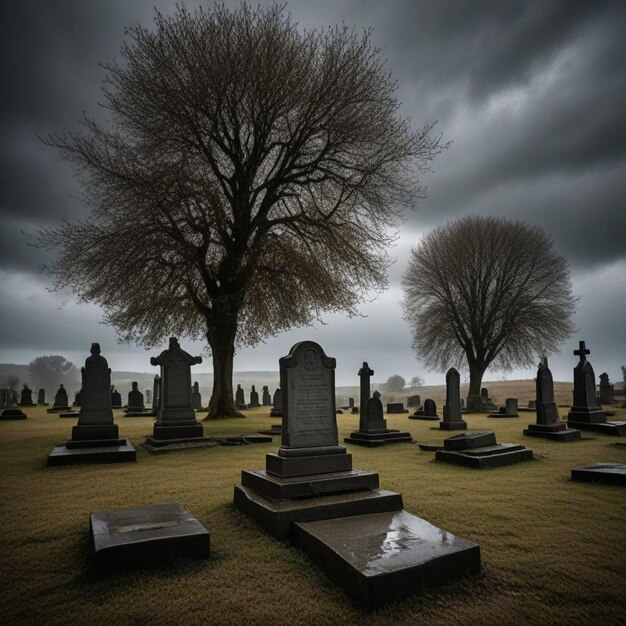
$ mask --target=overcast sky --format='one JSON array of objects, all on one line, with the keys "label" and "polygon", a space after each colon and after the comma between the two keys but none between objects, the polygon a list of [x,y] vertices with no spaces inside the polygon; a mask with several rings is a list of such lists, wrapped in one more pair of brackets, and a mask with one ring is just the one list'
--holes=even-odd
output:
[{"label": "overcast sky", "polygon": [[[304,28],[342,23],[372,30],[373,41],[381,49],[398,84],[403,115],[411,117],[415,127],[437,120],[437,130],[454,143],[434,163],[434,172],[423,177],[429,195],[404,222],[390,275],[390,290],[360,310],[366,318],[326,317],[324,326],[296,329],[236,354],[235,370],[275,370],[293,343],[306,339],[318,341],[337,362],[337,384],[356,384],[360,361],[368,360],[378,381],[398,372],[406,378],[422,374],[430,384],[443,383],[442,373],[426,371],[412,352],[410,330],[401,318],[399,282],[411,249],[425,231],[468,213],[521,219],[545,229],[571,266],[575,294],[580,300],[575,320],[577,331],[549,361],[556,380],[571,380],[578,339],[585,339],[597,375],[606,370],[614,382],[621,377],[619,366],[626,364],[626,40],[626,1],[554,1],[337,0],[325,2],[289,2],[287,8]],[[155,6],[164,13],[173,12],[175,3],[157,0],[19,1],[0,3],[0,41],[2,60],[0,199],[0,362],[26,363],[41,354],[61,354],[81,365],[93,341],[99,341],[112,368],[150,372],[149,355],[142,347],[116,344],[114,331],[103,325],[97,306],[76,304],[70,294],[50,293],[48,278],[39,271],[46,254],[27,246],[22,232],[84,215],[70,167],[36,136],[75,129],[83,111],[97,116],[104,73],[99,64],[118,56],[126,25],[152,23]],[[507,378],[533,378],[534,368],[506,374]],[[182,339],[182,347],[197,355],[204,347]],[[489,370],[484,379],[495,380],[504,374]],[[210,358],[196,370],[211,371]]]}]

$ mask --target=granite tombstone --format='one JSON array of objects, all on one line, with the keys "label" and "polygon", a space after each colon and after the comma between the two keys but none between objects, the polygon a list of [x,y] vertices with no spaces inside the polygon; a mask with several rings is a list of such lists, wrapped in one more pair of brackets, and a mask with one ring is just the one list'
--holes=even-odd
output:
[{"label": "granite tombstone", "polygon": [[21,392],[20,405],[23,406],[34,406],[32,399],[32,390],[25,383]]},{"label": "granite tombstone", "polygon": [[262,405],[265,406],[271,406],[272,402],[271,395],[270,395],[268,386],[263,386],[262,393]]},{"label": "granite tombstone", "polygon": [[199,388],[199,382],[195,381],[191,391],[191,401],[192,407],[196,410],[202,410],[202,399],[201,394]]},{"label": "granite tombstone", "polygon": [[249,408],[250,407],[251,407],[255,408],[260,406],[258,393],[255,388],[255,385],[252,385],[251,387]]},{"label": "granite tombstone", "polygon": [[273,397],[273,401],[272,408],[270,411],[270,417],[282,417],[283,411],[283,404],[282,391],[280,387],[278,387],[275,392]]},{"label": "granite tombstone", "polygon": [[605,372],[600,375],[599,396],[599,400],[600,404],[614,404],[615,401],[614,396],[614,385],[610,383],[608,374]]},{"label": "granite tombstone", "polygon": [[461,414],[460,391],[460,373],[454,368],[450,368],[446,374],[446,403],[443,408],[443,420],[439,423],[440,430],[467,430],[467,424],[462,418]]}]

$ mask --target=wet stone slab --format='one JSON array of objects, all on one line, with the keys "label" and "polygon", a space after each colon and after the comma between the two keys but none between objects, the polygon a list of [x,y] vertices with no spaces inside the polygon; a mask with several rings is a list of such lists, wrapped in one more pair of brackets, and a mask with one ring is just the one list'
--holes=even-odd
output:
[{"label": "wet stone slab", "polygon": [[573,481],[589,482],[593,482],[610,485],[626,486],[626,464],[612,463],[597,463],[592,465],[575,468],[571,470],[571,477]]},{"label": "wet stone slab", "polygon": [[178,503],[166,503],[125,509],[95,512],[90,514],[90,537],[93,562],[93,566],[99,569],[116,569],[138,564],[156,564],[164,558],[175,556],[184,556],[196,558],[208,557],[210,553],[210,535],[201,523]]},{"label": "wet stone slab", "polygon": [[404,510],[319,521],[294,524],[293,543],[305,551],[330,579],[341,587],[368,611],[390,601],[418,592],[424,588],[441,585],[480,571],[480,550],[477,544],[455,536]]}]

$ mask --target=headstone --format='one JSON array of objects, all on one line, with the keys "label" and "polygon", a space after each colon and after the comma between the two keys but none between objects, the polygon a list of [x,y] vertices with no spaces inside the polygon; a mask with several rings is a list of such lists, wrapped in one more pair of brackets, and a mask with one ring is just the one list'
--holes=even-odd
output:
[{"label": "headstone", "polygon": [[110,371],[107,361],[100,353],[100,345],[94,342],[91,347],[91,356],[87,358],[81,372],[82,385],[81,406],[77,425],[73,427],[71,440],[55,448],[48,458],[48,465],[62,465],[85,462],[109,462],[136,461],[136,453],[134,447],[125,439],[120,439],[118,426],[114,424],[110,388]]},{"label": "headstone", "polygon": [[374,372],[369,367],[367,362],[363,362],[362,367],[358,373],[360,380],[360,415],[359,430],[352,432],[350,436],[344,439],[344,443],[350,443],[367,447],[378,447],[386,443],[403,442],[410,442],[412,438],[410,433],[387,428],[386,420],[384,418],[383,407],[379,393],[375,392],[374,396],[370,398],[370,379]]},{"label": "headstone", "polygon": [[37,404],[41,406],[47,406],[48,404],[45,400],[45,389],[41,387],[38,391],[38,399]]},{"label": "headstone", "polygon": [[193,408],[197,410],[202,410],[202,399],[201,394],[199,388],[199,382],[195,381],[191,391],[191,403]]},{"label": "headstone", "polygon": [[490,413],[488,417],[493,418],[515,418],[519,417],[518,410],[518,402],[517,398],[506,398],[504,407],[500,407],[498,413]]},{"label": "headstone", "polygon": [[460,405],[462,410],[465,409],[465,400],[464,398],[460,398]]},{"label": "headstone", "polygon": [[132,388],[128,395],[128,408],[131,409],[139,408],[140,409],[144,409],[144,398],[142,393],[138,389],[138,383],[135,381],[131,382]]},{"label": "headstone", "polygon": [[80,407],[81,403],[81,390],[79,390],[79,391],[75,393],[75,397],[74,399],[73,406],[76,406]]},{"label": "headstone", "polygon": [[440,429],[449,431],[454,430],[467,430],[467,424],[462,418],[461,414],[460,391],[460,373],[454,368],[450,368],[446,374],[446,403],[443,408],[443,420],[439,425]]},{"label": "headstone", "polygon": [[3,409],[11,407],[13,403],[12,398],[11,390],[8,388],[2,388],[0,391],[0,409]]},{"label": "headstone", "polygon": [[536,400],[529,400],[528,407],[532,409],[536,409]]},{"label": "headstone", "polygon": [[152,412],[153,416],[157,417],[160,405],[160,388],[161,378],[157,373],[154,378],[153,383],[152,406]]},{"label": "headstone", "polygon": [[386,410],[387,414],[397,414],[408,413],[408,409],[405,409],[403,403],[387,403]]},{"label": "headstone", "polygon": [[250,401],[249,406],[251,407],[255,407],[255,408],[260,406],[258,393],[255,388],[255,385],[252,385],[251,388],[250,397]]},{"label": "headstone", "polygon": [[407,407],[409,408],[413,408],[418,409],[421,405],[421,400],[420,395],[412,395],[407,398]]},{"label": "headstone", "polygon": [[626,435],[626,422],[616,421],[607,422],[606,414],[599,405],[596,396],[595,374],[591,365],[586,357],[590,352],[585,346],[585,341],[580,341],[578,350],[573,351],[575,355],[579,356],[579,362],[574,369],[574,379],[573,404],[568,415],[568,427],[583,430],[591,430],[621,436]]},{"label": "headstone", "polygon": [[263,406],[271,406],[272,402],[271,395],[270,395],[268,386],[263,386],[262,393],[262,402]]},{"label": "headstone", "polygon": [[605,372],[600,375],[599,396],[599,400],[600,404],[614,404],[614,386],[609,381],[609,375]]},{"label": "headstone", "polygon": [[150,404],[152,400],[152,391],[149,389],[145,389],[144,394],[145,398],[145,402],[148,404]]},{"label": "headstone", "polygon": [[151,357],[150,361],[153,366],[160,366],[159,403],[158,413],[153,432],[142,445],[151,453],[158,453],[169,450],[179,450],[188,447],[207,447],[215,444],[208,438],[204,437],[202,425],[196,421],[195,412],[191,404],[191,365],[202,363],[202,358],[193,356],[182,350],[176,337],[170,337],[169,347],[157,357]]},{"label": "headstone", "polygon": [[122,402],[121,395],[112,384],[111,389],[111,398],[112,408],[121,408],[122,406]]},{"label": "headstone", "polygon": [[280,387],[276,389],[273,398],[273,405],[269,415],[272,417],[282,417],[283,412],[283,408],[282,391]]},{"label": "headstone", "polygon": [[354,408],[355,404],[354,402],[354,398],[353,397],[349,397],[348,400],[348,408],[350,409]]},{"label": "headstone", "polygon": [[424,403],[424,417],[436,418],[438,419],[436,403],[431,399],[426,399]]},{"label": "headstone", "polygon": [[56,413],[69,410],[68,394],[62,383],[55,395],[53,404],[52,408],[47,410],[48,413]]},{"label": "headstone", "polygon": [[[296,546],[305,551],[328,575],[366,608],[372,608],[394,597],[401,597],[415,592],[424,577],[442,582],[480,569],[478,545],[454,538],[455,547],[441,541],[441,536],[449,537],[446,532],[403,510],[400,494],[379,489],[378,474],[352,469],[351,455],[339,444],[335,410],[335,359],[328,357],[317,343],[306,341],[293,346],[288,356],[280,359],[281,388],[284,394],[282,444],[277,454],[266,455],[266,470],[246,470],[242,472],[242,484],[235,487],[234,505],[278,539],[291,536]],[[371,537],[394,538],[393,547],[381,554],[381,541]],[[375,419],[380,422],[379,405]]]},{"label": "headstone", "polygon": [[235,395],[235,408],[238,410],[244,410],[248,408],[245,402],[244,392],[240,384],[238,384]]},{"label": "headstone", "polygon": [[498,409],[493,402],[492,398],[489,396],[488,389],[484,386],[481,390],[481,399],[482,409],[487,412],[491,411],[495,411]]},{"label": "headstone", "polygon": [[20,405],[25,406],[34,406],[32,399],[32,391],[27,384],[24,384],[21,394]]}]

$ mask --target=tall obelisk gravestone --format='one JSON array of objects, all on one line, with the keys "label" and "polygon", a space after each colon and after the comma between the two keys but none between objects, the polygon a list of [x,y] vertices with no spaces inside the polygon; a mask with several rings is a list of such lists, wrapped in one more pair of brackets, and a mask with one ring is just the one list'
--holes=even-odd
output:
[{"label": "tall obelisk gravestone", "polygon": [[581,436],[580,430],[567,429],[567,423],[560,420],[554,394],[553,377],[548,365],[547,357],[543,357],[539,364],[536,380],[536,396],[535,400],[536,412],[536,424],[531,424],[523,431],[523,435],[538,437],[560,441],[568,441],[579,440]]},{"label": "tall obelisk gravestone", "polygon": [[579,356],[579,362],[574,369],[574,398],[572,407],[568,415],[568,426],[572,428],[602,432],[615,435],[626,435],[626,422],[607,421],[606,414],[597,402],[594,370],[585,356],[591,353],[585,346],[585,341],[580,341],[578,350],[574,350],[574,354]]},{"label": "tall obelisk gravestone", "polygon": [[462,419],[460,397],[460,376],[458,371],[454,368],[450,368],[446,375],[446,403],[443,408],[443,421],[439,422],[440,429],[449,431],[456,430],[467,430],[467,423]]},{"label": "tall obelisk gravestone", "polygon": [[82,385],[81,406],[77,425],[72,428],[72,438],[63,445],[56,447],[48,458],[48,465],[62,465],[83,462],[107,462],[136,461],[136,453],[134,447],[125,439],[120,439],[118,426],[114,424],[110,390],[110,371],[107,361],[100,353],[100,345],[94,342],[91,347],[91,356],[86,359],[85,365],[81,370]]}]

